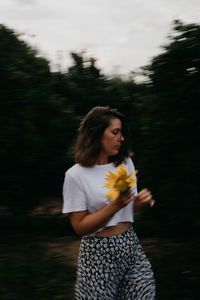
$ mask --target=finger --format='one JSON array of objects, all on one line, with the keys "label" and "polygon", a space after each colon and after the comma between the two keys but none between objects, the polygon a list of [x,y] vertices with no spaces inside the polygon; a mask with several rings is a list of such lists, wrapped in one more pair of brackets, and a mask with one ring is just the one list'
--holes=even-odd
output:
[{"label": "finger", "polygon": [[144,197],[141,201],[141,202],[146,203],[151,202],[152,198],[151,196],[146,196],[148,197]]},{"label": "finger", "polygon": [[153,198],[150,202],[150,207],[153,207],[155,203],[155,200]]},{"label": "finger", "polygon": [[147,191],[145,191],[144,195],[149,196],[150,195],[151,197],[151,193],[148,189]]},{"label": "finger", "polygon": [[151,195],[151,192],[149,190],[145,189],[144,189],[140,191],[138,195],[141,197],[148,196],[146,195]]},{"label": "finger", "polygon": [[148,193],[150,191],[146,188],[143,189],[139,192],[144,193]]},{"label": "finger", "polygon": [[136,195],[133,193],[132,192],[130,196],[132,200],[136,200],[138,196],[139,195]]},{"label": "finger", "polygon": [[132,194],[130,193],[126,193],[121,195],[120,194],[120,198],[122,201],[126,201],[125,200],[130,198],[131,196],[132,198]]},{"label": "finger", "polygon": [[139,194],[140,201],[141,199],[142,201],[148,198],[152,198],[152,197],[151,193],[147,192],[146,192]]},{"label": "finger", "polygon": [[125,202],[123,203],[128,203],[132,201],[133,199],[133,193],[131,192],[130,192],[120,195],[119,199],[120,197],[120,201]]},{"label": "finger", "polygon": [[122,193],[121,194],[121,195],[126,197],[132,194],[132,192],[129,188],[126,192]]}]

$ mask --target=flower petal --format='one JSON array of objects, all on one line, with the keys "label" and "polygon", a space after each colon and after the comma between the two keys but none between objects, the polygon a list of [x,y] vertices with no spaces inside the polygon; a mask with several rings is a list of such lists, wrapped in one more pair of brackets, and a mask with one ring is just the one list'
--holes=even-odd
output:
[{"label": "flower petal", "polygon": [[[137,170],[133,172],[131,172],[128,176],[127,170],[125,164],[123,164],[117,167],[117,171],[114,175],[114,173],[110,171],[106,175],[105,180],[107,181],[104,186],[105,187],[109,189],[111,189],[106,195],[106,197],[111,198],[109,199],[114,200],[119,196],[120,192],[122,192],[126,190],[131,187],[133,187],[136,183],[137,179],[135,175],[138,171]],[[133,178],[131,177],[134,176]]]},{"label": "flower petal", "polygon": [[106,195],[106,197],[110,199],[112,201],[118,198],[120,194],[120,192],[114,189],[111,189]]}]

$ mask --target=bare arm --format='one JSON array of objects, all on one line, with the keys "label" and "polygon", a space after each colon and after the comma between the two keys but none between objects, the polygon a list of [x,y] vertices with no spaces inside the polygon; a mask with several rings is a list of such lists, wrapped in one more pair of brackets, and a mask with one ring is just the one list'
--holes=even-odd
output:
[{"label": "bare arm", "polygon": [[87,211],[83,211],[70,213],[70,220],[73,227],[76,233],[81,236],[95,232],[97,230],[105,225],[114,214],[122,208],[129,204],[130,202],[134,200],[134,196],[130,193],[132,192],[127,192],[127,193],[119,196],[119,198],[114,201],[111,202],[98,211],[91,214],[87,214],[89,213]]}]

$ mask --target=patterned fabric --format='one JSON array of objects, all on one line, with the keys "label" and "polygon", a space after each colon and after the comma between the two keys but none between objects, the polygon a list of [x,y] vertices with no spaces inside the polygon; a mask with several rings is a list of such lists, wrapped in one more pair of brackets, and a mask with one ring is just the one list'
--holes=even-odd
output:
[{"label": "patterned fabric", "polygon": [[81,241],[77,274],[77,279],[75,287],[75,299],[78,300],[128,300],[151,300],[155,299],[155,282],[150,263],[145,254],[134,231],[131,226],[127,232],[111,237],[83,237]]}]

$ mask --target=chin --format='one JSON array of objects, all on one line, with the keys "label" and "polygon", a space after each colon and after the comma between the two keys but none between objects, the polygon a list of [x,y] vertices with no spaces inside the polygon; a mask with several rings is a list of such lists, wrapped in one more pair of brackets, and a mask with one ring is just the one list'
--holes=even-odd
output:
[{"label": "chin", "polygon": [[118,154],[119,152],[119,150],[114,150],[116,151],[112,151],[114,152],[110,155],[113,156],[114,156]]}]

